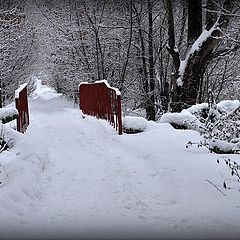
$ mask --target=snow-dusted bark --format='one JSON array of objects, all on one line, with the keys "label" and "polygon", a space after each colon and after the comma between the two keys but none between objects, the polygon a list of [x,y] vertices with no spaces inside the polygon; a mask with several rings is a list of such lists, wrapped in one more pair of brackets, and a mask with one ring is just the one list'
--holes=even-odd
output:
[{"label": "snow-dusted bark", "polygon": [[[204,28],[201,34],[193,43],[189,48],[183,60],[181,60],[175,49],[170,44],[169,51],[173,58],[176,71],[175,80],[175,87],[172,100],[173,102],[173,110],[177,111],[181,110],[183,106],[192,105],[196,103],[202,76],[203,76],[206,66],[211,60],[211,56],[214,52],[217,45],[221,42],[224,32],[227,28],[231,17],[231,13],[235,6],[235,0],[226,0],[223,5],[216,22],[210,28],[210,24],[206,24],[207,28]],[[177,61],[176,57],[179,57]],[[170,37],[170,42],[171,40],[171,34]]]}]

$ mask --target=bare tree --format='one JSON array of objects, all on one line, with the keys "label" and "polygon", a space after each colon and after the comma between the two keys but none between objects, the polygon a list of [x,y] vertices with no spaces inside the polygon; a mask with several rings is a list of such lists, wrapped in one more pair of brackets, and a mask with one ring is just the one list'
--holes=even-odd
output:
[{"label": "bare tree", "polygon": [[[231,17],[231,13],[234,9],[235,5],[235,0],[225,0],[222,5],[220,1],[211,1],[216,4],[213,13],[213,4],[211,4],[211,16],[206,16],[206,27],[200,34],[201,24],[200,20],[202,15],[201,1],[188,1],[188,11],[191,12],[188,16],[188,38],[189,48],[184,60],[182,62],[180,59],[179,53],[175,46],[174,38],[175,32],[172,23],[173,19],[172,0],[167,0],[167,7],[169,15],[169,51],[174,60],[175,72],[174,86],[175,86],[172,99],[173,103],[172,106],[173,110],[179,111],[185,106],[195,104],[198,96],[201,79],[205,71],[207,63],[211,60],[216,48],[222,39],[223,33],[228,27]],[[218,11],[219,6],[222,8]],[[198,21],[194,18],[198,17]]]}]

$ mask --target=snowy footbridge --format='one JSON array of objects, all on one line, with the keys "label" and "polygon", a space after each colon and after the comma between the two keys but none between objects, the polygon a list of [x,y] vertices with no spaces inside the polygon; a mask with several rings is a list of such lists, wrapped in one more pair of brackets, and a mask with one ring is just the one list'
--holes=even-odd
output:
[{"label": "snowy footbridge", "polygon": [[[123,134],[122,133],[122,119],[121,100],[121,96],[119,90],[110,86],[105,79],[94,83],[88,83],[84,82],[79,85],[79,106],[83,113],[88,115],[95,116],[98,118],[106,120],[118,131],[119,135]],[[17,130],[22,133],[26,131],[26,129],[29,124],[29,115],[27,93],[27,84],[24,84],[16,90],[15,94],[16,108],[18,111],[17,126]]]},{"label": "snowy footbridge", "polygon": [[239,224],[240,220],[240,200],[238,191],[227,191],[225,197],[205,180],[209,179],[221,188],[222,178],[229,177],[224,165],[216,165],[216,154],[212,155],[205,149],[201,148],[185,149],[186,142],[193,139],[197,141],[201,138],[197,132],[186,130],[176,130],[167,124],[159,124],[149,121],[146,129],[143,133],[130,135],[126,134],[119,136],[107,121],[88,116],[83,117],[82,113],[70,103],[60,94],[45,86],[39,84],[33,97],[29,102],[30,116],[31,122],[25,134],[15,134],[16,146],[9,151],[5,151],[0,154],[0,163],[4,165],[9,177],[1,174],[0,197],[0,238],[5,239],[144,239],[207,239],[220,237],[224,239],[238,239],[240,232]]}]

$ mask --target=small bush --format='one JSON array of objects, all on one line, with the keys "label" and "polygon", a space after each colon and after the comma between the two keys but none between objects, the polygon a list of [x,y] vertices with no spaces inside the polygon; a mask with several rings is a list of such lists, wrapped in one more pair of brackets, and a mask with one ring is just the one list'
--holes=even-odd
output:
[{"label": "small bush", "polygon": [[[208,107],[209,108],[205,109],[204,115],[206,112],[205,119],[202,115],[202,112],[195,112],[194,114],[201,123],[197,125],[195,120],[190,123],[194,126],[192,128],[198,129],[203,138],[199,145],[209,148],[210,151],[221,154],[226,153],[230,154],[235,153],[240,153],[240,110],[239,101],[224,101],[217,105],[214,100],[208,103]],[[187,145],[192,145],[190,141]],[[213,99],[213,96],[208,98]],[[211,95],[211,91],[208,93]]]},{"label": "small bush", "polygon": [[123,118],[123,131],[130,134],[143,132],[146,129],[147,125],[147,121],[146,119],[142,117],[137,117],[127,116]]}]

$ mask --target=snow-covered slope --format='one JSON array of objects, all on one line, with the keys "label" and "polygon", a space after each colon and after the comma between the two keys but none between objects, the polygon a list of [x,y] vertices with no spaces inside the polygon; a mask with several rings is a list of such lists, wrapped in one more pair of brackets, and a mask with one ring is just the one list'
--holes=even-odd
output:
[{"label": "snow-covered slope", "polygon": [[[175,130],[169,124],[149,122],[143,133],[132,135],[125,134],[120,136],[107,122],[90,117],[82,118],[81,112],[61,96],[50,89],[39,84],[33,99],[30,103],[30,125],[26,134],[18,138],[17,144],[11,151],[0,154],[0,162],[6,169],[8,177],[1,168],[0,203],[0,238],[36,238],[41,239],[60,238],[64,239],[87,238],[157,238],[237,238],[240,233],[239,223],[240,219],[240,193],[237,188],[226,191],[222,186],[224,178],[231,178],[226,165],[216,163],[218,155],[209,153],[206,149],[193,147],[189,149],[185,148],[186,142],[190,140],[194,142],[200,139],[198,132],[186,130]],[[234,160],[239,161],[239,156],[230,156]],[[227,195],[225,197],[213,184]]]}]

